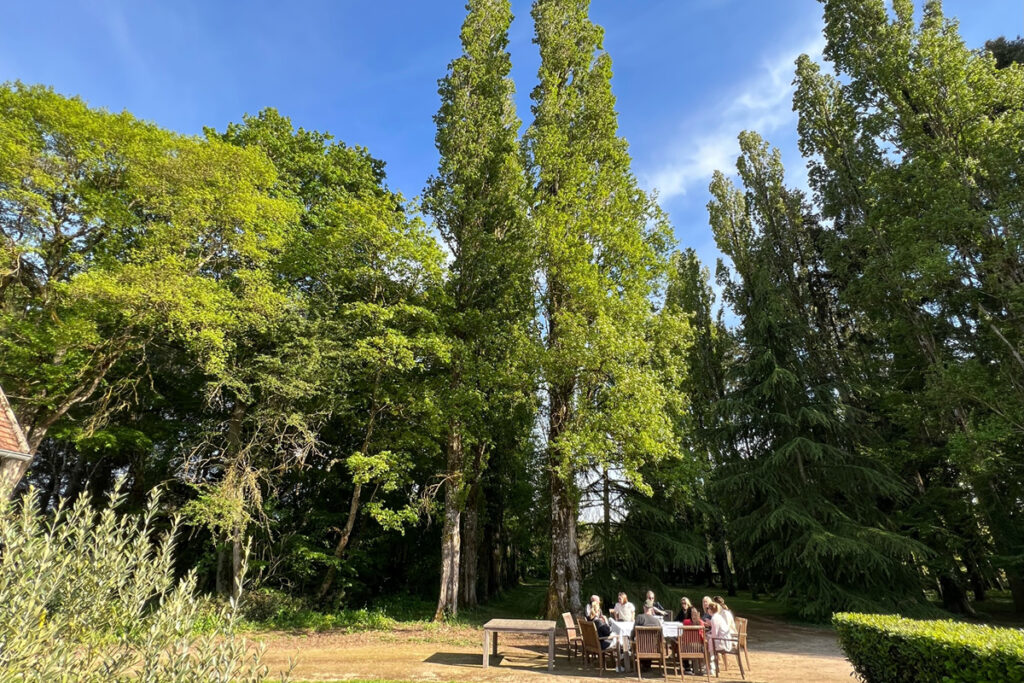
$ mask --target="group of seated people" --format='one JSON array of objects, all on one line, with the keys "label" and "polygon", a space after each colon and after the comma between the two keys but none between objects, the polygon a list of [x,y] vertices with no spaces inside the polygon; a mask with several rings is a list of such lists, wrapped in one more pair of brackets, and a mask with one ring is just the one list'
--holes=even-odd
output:
[{"label": "group of seated people", "polygon": [[[606,615],[598,595],[592,595],[585,609],[585,619],[594,622],[605,649],[613,646],[612,631],[608,622],[609,618],[619,621],[632,622],[637,626],[660,626],[666,620],[671,620],[672,614],[657,601],[654,592],[648,590],[642,611],[638,616],[635,605],[629,601],[625,592],[620,592],[615,603]],[[738,632],[733,614],[721,596],[703,596],[701,610],[693,605],[687,597],[682,597],[674,621],[681,622],[684,626],[697,625],[703,626],[716,651],[723,652],[733,652]]]}]

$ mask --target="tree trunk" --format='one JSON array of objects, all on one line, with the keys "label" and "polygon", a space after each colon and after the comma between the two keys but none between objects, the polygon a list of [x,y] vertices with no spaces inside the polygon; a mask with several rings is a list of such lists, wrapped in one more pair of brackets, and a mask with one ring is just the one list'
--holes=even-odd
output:
[{"label": "tree trunk", "polygon": [[987,581],[980,565],[972,551],[965,560],[967,565],[968,574],[971,590],[974,594],[974,598],[975,602],[984,602],[986,599]]},{"label": "tree trunk", "polygon": [[442,551],[440,592],[434,620],[441,621],[447,616],[456,617],[458,609],[458,600],[460,549],[460,513],[457,499],[458,493],[458,485],[449,480],[446,484],[445,517],[442,535]]},{"label": "tree trunk", "polygon": [[477,588],[478,584],[478,570],[480,563],[479,553],[480,541],[479,527],[481,488],[478,482],[472,485],[466,507],[461,517],[461,553],[459,564],[461,573],[460,584],[460,602],[462,607],[471,608],[477,606],[478,602]]},{"label": "tree trunk", "polygon": [[547,619],[557,619],[561,613],[568,612],[575,614],[581,614],[579,557],[576,531],[577,521],[577,511],[574,497],[566,483],[554,467],[550,479],[551,505],[551,548],[549,585],[546,602],[545,613]]},{"label": "tree trunk", "polygon": [[943,604],[946,609],[956,614],[961,614],[974,617],[975,613],[969,602],[966,592],[952,573],[947,572],[939,575],[939,582]]},{"label": "tree trunk", "polygon": [[727,571],[726,575],[728,580],[725,586],[728,596],[733,597],[737,596],[737,578],[735,570],[735,565],[730,546],[724,538],[722,544],[725,551],[725,560]]},{"label": "tree trunk", "polygon": [[[341,535],[333,553],[336,560],[340,561],[350,540],[359,508],[361,493],[361,484],[356,483],[354,487],[347,519]],[[322,600],[330,590],[337,575],[337,564],[331,564],[328,568],[317,594],[317,598]]]},{"label": "tree trunk", "polygon": [[242,540],[244,531],[241,527],[236,527],[232,534],[231,545],[232,554],[231,575],[231,595],[236,601],[241,594],[242,582],[242,568],[244,556]]},{"label": "tree trunk", "polygon": [[227,550],[228,546],[226,541],[217,544],[216,549],[216,554],[217,560],[215,574],[215,579],[216,591],[218,595],[225,598],[229,596],[230,588],[227,578],[228,570],[227,566],[228,554]]},{"label": "tree trunk", "polygon": [[1009,584],[1015,612],[1019,614],[1024,613],[1024,578],[1019,574],[1012,574],[1007,571]]},{"label": "tree trunk", "polygon": [[611,481],[608,477],[608,468],[604,466],[601,470],[601,523],[603,539],[600,540],[603,547],[604,563],[607,564],[611,558]]},{"label": "tree trunk", "polygon": [[441,575],[439,597],[434,617],[434,621],[442,621],[446,616],[457,617],[459,592],[461,539],[460,534],[462,500],[462,465],[463,459],[461,433],[457,425],[453,423],[450,427],[448,440],[447,473],[445,481],[445,511],[442,541]]}]

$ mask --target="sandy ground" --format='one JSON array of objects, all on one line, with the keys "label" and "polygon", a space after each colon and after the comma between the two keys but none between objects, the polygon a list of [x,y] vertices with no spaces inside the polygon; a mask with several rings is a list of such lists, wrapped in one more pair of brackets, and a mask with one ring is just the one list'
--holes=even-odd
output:
[{"label": "sandy ground", "polygon": [[[557,643],[555,671],[549,674],[546,667],[547,639],[530,636],[502,635],[499,645],[499,656],[491,658],[490,667],[485,671],[481,665],[482,631],[464,626],[428,630],[403,627],[390,632],[357,633],[351,634],[335,632],[305,634],[273,633],[258,636],[267,646],[265,661],[274,672],[288,667],[290,658],[296,662],[291,679],[301,681],[318,681],[385,678],[419,681],[535,681],[539,683],[548,677],[563,683],[593,679],[598,675],[592,670],[584,671],[578,659],[570,664],[565,654],[564,638]],[[833,632],[826,629],[790,625],[763,618],[750,618],[749,630],[751,669],[744,680],[768,683],[796,681],[850,683],[852,669],[841,653]],[[739,671],[733,656],[717,682],[740,681]],[[635,680],[636,674],[605,672],[605,677]],[[662,679],[659,666],[644,674],[644,679]],[[706,680],[702,677],[686,676],[685,681]]]}]

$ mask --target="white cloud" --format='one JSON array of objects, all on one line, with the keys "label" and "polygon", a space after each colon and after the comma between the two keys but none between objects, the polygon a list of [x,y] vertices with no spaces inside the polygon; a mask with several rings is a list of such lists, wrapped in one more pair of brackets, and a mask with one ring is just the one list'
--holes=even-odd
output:
[{"label": "white cloud", "polygon": [[[766,136],[790,122],[794,116],[791,108],[792,84],[795,60],[801,54],[808,54],[814,59],[820,59],[825,40],[819,35],[799,49],[780,55],[765,63],[756,77],[737,90],[730,92],[713,106],[683,126],[682,137],[672,148],[672,160],[643,177],[647,185],[657,190],[661,201],[684,195],[696,184],[707,185],[714,170],[731,170],[739,151],[737,137],[742,130],[756,130]],[[702,132],[691,134],[689,130]]]}]

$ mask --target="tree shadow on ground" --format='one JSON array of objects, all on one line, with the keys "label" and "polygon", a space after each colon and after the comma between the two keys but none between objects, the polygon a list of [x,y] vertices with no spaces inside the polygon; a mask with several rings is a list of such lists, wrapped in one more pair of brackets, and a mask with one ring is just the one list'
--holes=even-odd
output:
[{"label": "tree shadow on ground", "polygon": [[[543,650],[543,657],[527,656],[490,655],[489,667],[498,671],[504,671],[515,670],[536,672],[558,677],[576,677],[588,674],[575,666],[567,668],[564,661],[556,659],[555,670],[548,672],[547,667],[547,651],[546,646]],[[476,654],[449,652],[437,652],[422,660],[426,663],[465,668],[481,669],[481,654]],[[519,649],[533,649],[524,647]]]}]

